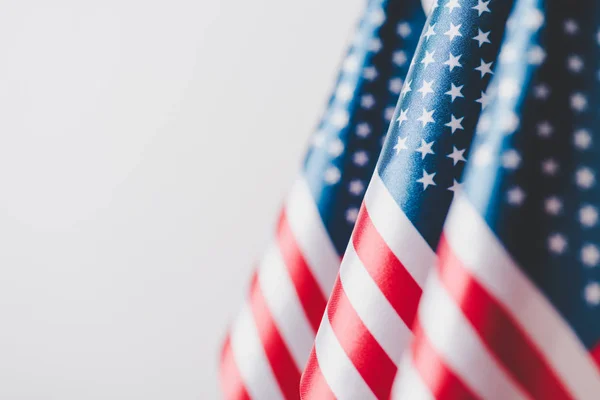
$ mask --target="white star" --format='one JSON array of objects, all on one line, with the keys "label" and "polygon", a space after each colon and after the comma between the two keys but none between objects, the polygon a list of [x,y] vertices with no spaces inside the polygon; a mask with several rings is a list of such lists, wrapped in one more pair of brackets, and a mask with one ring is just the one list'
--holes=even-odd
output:
[{"label": "white star", "polygon": [[554,159],[550,158],[551,159],[547,159],[542,162],[542,169],[543,173],[550,176],[554,176],[558,171],[559,170],[559,166],[557,162]]},{"label": "white star", "polygon": [[505,63],[509,63],[513,62],[518,58],[519,54],[519,53],[516,48],[511,42],[508,42],[504,45],[503,45],[502,49],[499,55],[499,59],[503,62]]},{"label": "white star", "polygon": [[409,92],[413,89],[411,89],[412,80],[406,82],[403,86],[401,93],[401,97],[403,97]]},{"label": "white star", "polygon": [[451,116],[451,121],[445,124],[445,126],[447,126],[451,128],[451,133],[454,134],[456,130],[460,129],[464,129],[461,123],[464,118],[464,117],[459,118],[457,119],[452,113]]},{"label": "white star", "polygon": [[474,69],[480,71],[482,79],[486,74],[493,74],[492,69],[491,71],[491,66],[493,62],[485,63],[482,58],[481,61],[481,65]]},{"label": "white star", "polygon": [[583,60],[579,56],[575,55],[571,55],[573,56],[568,57],[567,62],[568,69],[572,72],[577,73],[581,72],[583,70],[584,64]]},{"label": "white star", "polygon": [[518,116],[513,112],[507,112],[505,118],[501,121],[500,126],[503,131],[507,134],[513,133],[518,128],[520,121]]},{"label": "white star", "polygon": [[414,151],[417,152],[421,153],[421,154],[423,160],[425,158],[427,154],[435,154],[433,150],[432,151],[432,146],[434,143],[434,141],[428,143],[421,139],[421,146]]},{"label": "white star", "polygon": [[326,183],[331,184],[335,184],[339,181],[341,177],[341,173],[339,169],[333,166],[328,168],[325,172],[324,177]]},{"label": "white star", "polygon": [[543,122],[538,123],[536,127],[537,129],[537,134],[541,137],[547,138],[551,136],[553,132],[553,128],[551,124],[547,121],[543,121]]},{"label": "white star", "polygon": [[436,24],[432,24],[434,25],[429,25],[426,34],[425,32],[422,36],[426,38],[427,41],[431,36],[432,36],[436,34],[434,30]]},{"label": "white star", "polygon": [[326,134],[323,130],[320,130],[316,131],[311,140],[312,143],[314,147],[320,147],[324,144],[326,136]]},{"label": "white star", "polygon": [[462,185],[463,184],[458,183],[454,178],[453,181],[453,185],[447,188],[449,189],[446,189],[455,193],[461,189]]},{"label": "white star", "polygon": [[519,93],[521,88],[518,84],[517,81],[511,78],[501,78],[499,85],[499,89],[498,93],[501,98],[512,99],[516,97]]},{"label": "white star", "polygon": [[401,126],[403,122],[408,120],[407,114],[408,108],[406,109],[400,109],[400,115],[397,119],[399,127],[400,126]]},{"label": "white star", "polygon": [[391,121],[391,120],[393,117],[395,111],[395,107],[394,106],[390,106],[384,109],[384,117],[386,121]]},{"label": "white star", "polygon": [[584,264],[589,267],[593,267],[597,266],[600,261],[600,252],[596,246],[592,244],[587,244],[582,247],[581,252],[581,259]]},{"label": "white star", "polygon": [[524,192],[520,187],[516,186],[515,186],[508,190],[507,195],[507,199],[509,203],[509,204],[517,206],[521,205],[525,199],[526,196]]},{"label": "white star", "polygon": [[473,163],[477,166],[482,167],[486,166],[490,164],[493,158],[492,152],[488,145],[482,145],[474,152],[473,159]]},{"label": "white star", "polygon": [[422,94],[422,97],[425,98],[428,93],[434,93],[433,89],[431,87],[433,80],[429,81],[423,80],[423,82],[422,87],[418,90],[417,91]]},{"label": "white star", "polygon": [[571,107],[576,111],[583,111],[587,106],[587,99],[583,94],[579,93],[574,93],[576,94],[571,95],[570,100]]},{"label": "white star", "polygon": [[476,102],[481,104],[482,108],[482,111],[488,105],[490,100],[488,95],[484,92],[482,90],[481,95],[481,97],[480,98],[476,100]]},{"label": "white star", "polygon": [[567,248],[567,240],[562,234],[558,233],[553,233],[555,234],[550,235],[548,239],[548,247],[551,252],[556,254],[560,254],[564,253]]},{"label": "white star", "polygon": [[364,190],[364,186],[363,182],[357,179],[353,179],[355,180],[350,181],[348,189],[350,193],[357,196],[361,194]]},{"label": "white star", "polygon": [[597,282],[591,282],[586,285],[584,291],[584,295],[586,302],[592,306],[598,306],[600,303],[600,284]]},{"label": "white star", "polygon": [[380,49],[381,51],[382,45],[381,41],[377,38],[373,38],[375,39],[371,39],[368,46],[369,51],[376,52],[374,53],[379,52]]},{"label": "white star", "polygon": [[364,138],[368,137],[371,132],[371,128],[370,128],[369,124],[365,123],[361,123],[357,125],[356,132],[358,136]]},{"label": "white star", "polygon": [[407,61],[407,56],[405,52],[401,50],[394,52],[393,57],[393,61],[395,64],[399,66],[403,66]]},{"label": "white star", "polygon": [[375,104],[375,99],[372,95],[368,94],[361,96],[361,106],[366,109],[371,109]]},{"label": "white star", "polygon": [[443,34],[447,36],[448,36],[450,42],[457,36],[462,36],[462,35],[459,30],[462,24],[460,24],[456,26],[454,24],[450,23],[450,26],[448,31]]},{"label": "white star", "polygon": [[450,15],[454,9],[457,8],[461,8],[460,3],[459,5],[459,0],[449,0],[444,7],[448,8],[449,10]]},{"label": "white star", "polygon": [[464,157],[464,153],[466,149],[464,149],[460,150],[453,146],[453,152],[447,155],[447,158],[451,158],[453,161],[453,165],[455,165],[460,161],[466,162],[466,160]]},{"label": "white star", "polygon": [[336,91],[336,99],[337,99],[342,102],[346,102],[350,100],[353,96],[354,92],[354,90],[353,86],[348,84],[349,83],[342,83],[344,84],[340,84],[340,85]]},{"label": "white star", "polygon": [[514,170],[515,169],[520,165],[521,159],[520,155],[517,151],[513,149],[509,149],[504,152],[501,157],[502,164],[505,168]]},{"label": "white star", "polygon": [[558,215],[561,211],[563,206],[562,202],[558,197],[554,196],[547,198],[544,203],[544,206],[547,213],[553,215]]},{"label": "white star", "polygon": [[530,9],[529,13],[523,19],[524,25],[529,28],[533,30],[537,30],[543,25],[544,21],[544,15],[539,9],[535,8],[536,9]]},{"label": "white star", "polygon": [[406,144],[408,137],[403,137],[405,138],[398,137],[397,143],[394,147],[393,149],[396,150],[396,154],[399,154],[401,150],[408,150],[408,148]]},{"label": "white star", "polygon": [[478,35],[472,38],[478,42],[480,48],[484,43],[491,43],[491,41],[489,39],[489,35],[491,32],[492,31],[484,32],[482,30],[478,29]]},{"label": "white star", "polygon": [[584,295],[586,300],[590,305],[595,306],[599,305],[600,303],[600,285],[596,282],[592,282],[588,284],[587,284],[584,290],[585,290],[585,294]]},{"label": "white star", "polygon": [[545,59],[546,55],[546,52],[539,46],[533,46],[528,52],[528,62],[534,65],[538,65],[542,64]]},{"label": "white star", "polygon": [[385,12],[380,8],[377,9],[369,13],[368,18],[371,23],[377,26],[378,26],[382,25],[386,18]]},{"label": "white star", "polygon": [[583,189],[590,189],[595,183],[595,174],[591,169],[586,167],[581,167],[576,172],[576,182],[579,187]]},{"label": "white star", "polygon": [[570,19],[568,20],[566,20],[564,24],[564,29],[567,34],[573,35],[577,33],[579,29],[578,25],[574,20]]},{"label": "white star", "polygon": [[347,111],[346,110],[338,109],[333,112],[330,117],[329,120],[331,124],[338,128],[343,128],[348,124],[349,120],[349,115]]},{"label": "white star", "polygon": [[476,9],[478,12],[478,16],[480,16],[485,12],[490,12],[488,5],[490,1],[484,2],[486,1],[478,0],[478,4],[476,6],[472,7],[472,9]]},{"label": "white star", "polygon": [[574,142],[575,146],[579,149],[584,150],[588,149],[591,145],[592,139],[590,133],[585,129],[578,129],[574,134]]},{"label": "white star", "polygon": [[579,211],[579,221],[584,227],[588,228],[592,227],[596,225],[598,221],[598,211],[594,206],[590,205],[586,205],[581,207]]},{"label": "white star", "polygon": [[398,24],[397,28],[397,32],[400,36],[404,38],[408,37],[411,33],[412,31],[410,25],[406,22],[402,22]]},{"label": "white star", "polygon": [[437,173],[428,174],[424,168],[423,171],[423,177],[416,181],[423,184],[423,190],[425,190],[431,185],[435,186],[436,184],[433,179],[436,174]]},{"label": "white star", "polygon": [[338,138],[335,138],[328,146],[328,153],[334,157],[337,157],[343,153],[344,149],[344,145],[342,141]]},{"label": "white star", "polygon": [[449,53],[449,57],[447,61],[444,62],[444,65],[448,65],[450,71],[451,71],[456,67],[462,67],[462,66],[459,61],[461,55],[455,56],[454,57],[452,53]]},{"label": "white star", "polygon": [[464,85],[458,86],[458,87],[451,83],[451,89],[444,94],[452,96],[451,97],[451,102],[455,102],[453,101],[458,97],[462,98],[464,97],[461,91]]},{"label": "white star", "polygon": [[358,216],[359,211],[357,208],[353,207],[348,209],[347,208],[345,215],[347,222],[352,224],[355,223]]},{"label": "white star", "polygon": [[371,66],[372,67],[368,67],[364,68],[363,73],[363,77],[368,80],[371,81],[373,81],[378,75],[376,68]]},{"label": "white star", "polygon": [[542,100],[546,99],[549,95],[550,91],[549,87],[546,84],[542,83],[537,85],[534,88],[534,94],[537,99],[541,99]]},{"label": "white star", "polygon": [[423,127],[424,127],[429,123],[434,123],[435,121],[432,117],[432,116],[435,111],[435,109],[428,111],[424,108],[423,107],[423,111],[422,115],[416,120],[421,122]]},{"label": "white star", "polygon": [[402,88],[403,81],[399,78],[395,78],[395,79],[390,80],[388,87],[391,92],[395,94],[399,94]]},{"label": "white star", "polygon": [[369,158],[366,152],[364,151],[358,151],[353,154],[353,162],[358,166],[363,166],[367,164],[369,160]]},{"label": "white star", "polygon": [[435,50],[430,53],[429,51],[425,50],[426,53],[424,58],[421,61],[422,64],[425,64],[425,68],[431,63],[435,62],[433,56],[435,52]]},{"label": "white star", "polygon": [[344,60],[342,68],[345,72],[352,73],[356,72],[358,70],[359,64],[358,58],[354,55],[350,55]]}]

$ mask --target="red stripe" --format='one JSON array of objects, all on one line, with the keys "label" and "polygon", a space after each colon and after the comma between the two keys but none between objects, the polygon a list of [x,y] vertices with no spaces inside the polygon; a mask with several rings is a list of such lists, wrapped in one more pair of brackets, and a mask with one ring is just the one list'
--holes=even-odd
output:
[{"label": "red stripe", "polygon": [[600,343],[598,343],[594,349],[593,348],[590,354],[591,354],[592,358],[594,361],[599,370],[600,370]]},{"label": "red stripe", "polygon": [[416,281],[392,252],[371,221],[367,209],[363,204],[354,229],[352,240],[358,256],[369,273],[387,299],[408,327],[412,327],[422,290]]},{"label": "red stripe", "polygon": [[281,214],[277,230],[277,235],[278,245],[296,291],[298,297],[315,333],[317,332],[325,309],[327,300],[307,264],[298,246],[290,227],[284,210]]},{"label": "red stripe", "polygon": [[309,399],[328,400],[336,398],[326,381],[321,371],[315,351],[314,346],[311,352],[305,369],[302,375],[300,383],[300,397],[305,400]]},{"label": "red stripe", "polygon": [[413,344],[413,362],[415,367],[424,383],[430,390],[434,398],[438,399],[453,400],[464,400],[479,399],[459,378],[448,366],[435,350],[426,336],[417,319],[413,330],[415,334],[415,338]]},{"label": "red stripe", "polygon": [[357,370],[378,399],[388,399],[389,397],[397,367],[385,352],[363,323],[348,299],[338,278],[335,284],[327,309],[327,314],[334,332],[341,346],[350,359]]},{"label": "red stripe", "polygon": [[443,236],[438,251],[440,262],[440,279],[485,344],[518,383],[535,399],[572,399],[570,395],[536,346],[510,314],[496,299],[492,297],[480,283],[472,276],[452,250]]},{"label": "red stripe", "polygon": [[271,315],[260,288],[256,273],[252,279],[250,298],[250,305],[254,319],[265,353],[278,384],[286,399],[299,399],[298,385],[300,378],[300,373]]},{"label": "red stripe", "polygon": [[229,335],[228,335],[223,345],[220,366],[220,377],[221,389],[225,400],[250,400],[250,397],[247,392],[236,364],[232,352]]}]

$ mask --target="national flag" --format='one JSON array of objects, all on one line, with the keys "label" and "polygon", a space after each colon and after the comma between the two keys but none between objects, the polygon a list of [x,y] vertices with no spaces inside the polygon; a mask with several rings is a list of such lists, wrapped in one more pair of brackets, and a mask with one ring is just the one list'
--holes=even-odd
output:
[{"label": "national flag", "polygon": [[329,301],[315,340],[315,344],[301,382],[302,397],[306,399],[388,399],[403,351],[412,339],[411,330],[427,274],[436,260],[435,252],[450,203],[460,186],[462,171],[468,155],[473,133],[481,111],[488,103],[487,86],[491,79],[510,10],[514,2],[505,0],[445,0],[434,5],[424,29],[390,126],[384,147],[364,200]]},{"label": "national flag", "polygon": [[285,201],[272,242],[262,258],[253,277],[249,295],[231,328],[223,347],[221,363],[221,384],[226,399],[299,399],[299,382],[340,264],[341,257],[349,239],[369,179],[373,172],[382,144],[425,20],[425,15],[419,0],[370,0],[342,69],[326,112],[314,136],[301,173]]},{"label": "national flag", "polygon": [[416,318],[414,343],[405,355],[394,391],[396,399],[566,399],[591,400],[600,398],[600,229],[598,218],[600,199],[598,176],[600,172],[600,86],[598,75],[600,64],[600,2],[563,2],[551,0],[518,0],[501,51],[499,64],[493,82],[494,98],[480,119],[473,153],[465,173],[464,188],[455,198],[438,249],[439,266],[431,272]]}]

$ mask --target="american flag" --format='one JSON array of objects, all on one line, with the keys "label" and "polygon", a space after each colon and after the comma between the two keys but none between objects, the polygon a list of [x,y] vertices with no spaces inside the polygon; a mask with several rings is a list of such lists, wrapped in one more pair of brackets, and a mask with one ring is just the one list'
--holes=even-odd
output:
[{"label": "american flag", "polygon": [[405,355],[394,393],[397,399],[600,399],[600,233],[598,223],[600,196],[597,175],[600,171],[599,98],[600,5],[596,2],[563,2],[547,0],[519,0],[509,23],[493,85],[494,98],[479,122],[473,154],[466,170],[463,190],[453,203],[438,250],[439,266],[431,272],[417,315],[413,347]]},{"label": "american flag", "polygon": [[462,172],[481,110],[488,104],[487,86],[491,79],[512,2],[504,0],[449,0],[441,4],[434,3],[408,74],[375,172],[369,186],[325,313],[315,340],[315,345],[302,379],[301,390],[304,398],[388,399],[401,356],[412,337],[411,330],[427,274],[436,260],[435,252],[450,203],[460,186]]},{"label": "american flag", "polygon": [[314,136],[301,173],[286,199],[272,243],[263,256],[253,277],[249,295],[226,337],[221,360],[221,384],[226,399],[298,399],[300,376],[306,363],[330,292],[338,271],[342,255],[351,234],[368,181],[373,172],[381,147],[425,20],[425,14],[419,0],[398,1],[370,0],[347,56],[342,65],[339,79],[324,116]]}]

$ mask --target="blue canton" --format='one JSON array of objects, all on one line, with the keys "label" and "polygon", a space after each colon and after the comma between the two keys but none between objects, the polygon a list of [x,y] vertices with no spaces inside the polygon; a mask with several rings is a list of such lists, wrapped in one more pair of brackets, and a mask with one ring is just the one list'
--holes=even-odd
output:
[{"label": "blue canton", "polygon": [[345,60],[334,93],[331,98],[324,116],[312,140],[312,146],[305,160],[304,173],[317,204],[320,215],[338,253],[343,254],[351,234],[368,181],[372,174],[389,124],[425,20],[425,16],[420,0],[396,1],[370,0],[366,15],[360,23],[357,34]]},{"label": "blue canton", "polygon": [[600,170],[600,86],[599,82],[600,4],[596,2],[574,2],[565,7],[564,3],[538,0],[524,0],[509,21],[508,35],[501,52],[498,73],[494,80],[494,99],[480,121],[475,151],[466,174],[466,194],[521,268],[568,322],[584,344],[591,350],[600,343],[600,228],[599,224],[600,188],[597,175]]},{"label": "blue canton", "polygon": [[458,189],[475,127],[481,111],[488,103],[486,89],[492,75],[509,12],[513,2],[504,0],[445,0],[434,4],[432,13],[426,24],[412,65],[401,94],[381,157],[378,172],[398,204],[432,248],[437,246],[447,212],[454,193]]}]

